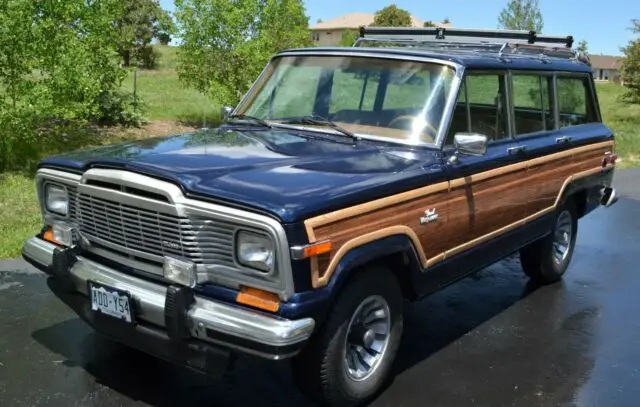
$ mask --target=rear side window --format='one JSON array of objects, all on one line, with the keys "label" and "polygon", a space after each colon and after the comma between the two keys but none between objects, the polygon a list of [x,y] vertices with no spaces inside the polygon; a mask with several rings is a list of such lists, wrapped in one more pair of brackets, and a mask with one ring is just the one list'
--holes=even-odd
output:
[{"label": "rear side window", "polygon": [[376,94],[379,82],[380,71],[361,71],[335,70],[333,77],[332,93],[329,110],[329,114],[344,109],[364,111],[373,111]]},{"label": "rear side window", "polygon": [[559,127],[565,127],[597,122],[598,120],[595,111],[595,106],[593,102],[590,90],[590,85],[587,77],[564,77],[558,76],[556,80],[557,100],[559,111]]},{"label": "rear side window", "polygon": [[514,112],[516,135],[522,135],[554,129],[553,101],[551,97],[552,76],[528,75],[523,75],[513,74],[513,98]]}]

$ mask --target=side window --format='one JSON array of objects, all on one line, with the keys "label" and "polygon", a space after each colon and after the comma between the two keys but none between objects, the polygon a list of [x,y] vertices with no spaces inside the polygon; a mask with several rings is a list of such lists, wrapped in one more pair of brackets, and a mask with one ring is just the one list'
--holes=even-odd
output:
[{"label": "side window", "polygon": [[[509,137],[505,85],[505,74],[475,74],[466,76],[460,91],[447,138],[447,145],[453,144],[453,138],[456,132],[472,132],[484,134],[492,141],[504,139]],[[470,116],[466,117],[468,112]]]},{"label": "side window", "polygon": [[420,109],[425,104],[425,96],[430,94],[431,90],[430,81],[431,81],[429,72],[425,70],[421,70],[412,74],[409,70],[410,75],[404,75],[406,72],[393,72],[390,76],[386,91],[383,107],[384,110],[397,109]]},{"label": "side window", "polygon": [[[312,115],[315,101],[307,96],[311,94],[315,96],[321,73],[321,68],[313,66],[296,67],[289,66],[281,68],[281,75],[277,78],[271,78],[269,82],[265,86],[265,91],[261,92],[260,94],[264,100],[257,100],[253,103],[261,108],[256,113],[270,117],[295,117]],[[277,92],[273,89],[277,87]],[[268,116],[265,112],[269,112]]]},{"label": "side window", "polygon": [[516,135],[520,135],[554,129],[553,105],[550,95],[550,88],[552,81],[552,77],[548,77],[535,75],[513,75],[513,98]]},{"label": "side window", "polygon": [[374,72],[361,70],[359,71],[337,70],[334,72],[329,111],[330,115],[338,111],[347,110],[372,111],[373,109],[377,90],[379,82],[379,72]]},{"label": "side window", "polygon": [[586,77],[564,77],[558,76],[556,80],[557,98],[560,119],[559,126],[564,127],[596,122],[598,121],[595,112],[595,107],[591,95],[589,83]]}]

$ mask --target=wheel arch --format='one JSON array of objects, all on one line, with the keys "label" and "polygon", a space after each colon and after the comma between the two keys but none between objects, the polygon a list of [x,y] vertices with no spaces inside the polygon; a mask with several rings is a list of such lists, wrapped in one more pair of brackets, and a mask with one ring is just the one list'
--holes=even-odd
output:
[{"label": "wheel arch", "polygon": [[417,297],[416,279],[422,272],[422,264],[412,238],[406,234],[398,233],[380,238],[351,248],[341,256],[328,283],[332,296],[338,295],[342,286],[350,279],[357,274],[364,273],[369,266],[374,264],[383,266],[390,270],[397,280],[402,290],[403,296],[407,299],[413,299]]}]

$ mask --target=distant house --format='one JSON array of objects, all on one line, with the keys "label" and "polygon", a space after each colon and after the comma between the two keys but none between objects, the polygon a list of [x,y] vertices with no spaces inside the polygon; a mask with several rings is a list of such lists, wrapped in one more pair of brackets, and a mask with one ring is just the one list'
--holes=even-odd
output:
[{"label": "distant house", "polygon": [[594,78],[595,81],[610,82],[620,83],[620,69],[623,58],[609,55],[599,55],[589,54]]},{"label": "distant house", "polygon": [[[371,25],[374,21],[375,15],[371,13],[361,13],[360,12],[347,14],[330,20],[320,22],[310,27],[313,42],[317,45],[322,46],[333,46],[339,44],[342,38],[344,32],[351,30],[356,30],[360,28],[358,27]],[[425,22],[411,15],[412,27],[422,27]],[[440,27],[449,27],[451,24],[434,23]]]}]

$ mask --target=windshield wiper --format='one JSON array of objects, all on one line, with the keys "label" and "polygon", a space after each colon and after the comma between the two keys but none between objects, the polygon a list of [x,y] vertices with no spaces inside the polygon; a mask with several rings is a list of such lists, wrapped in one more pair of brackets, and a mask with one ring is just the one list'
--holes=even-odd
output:
[{"label": "windshield wiper", "polygon": [[360,140],[360,137],[329,120],[320,116],[305,116],[301,117],[293,118],[282,121],[283,124],[307,124],[311,125],[328,127],[346,136],[352,138],[356,142]]},{"label": "windshield wiper", "polygon": [[229,116],[228,116],[226,120],[224,121],[227,122],[234,121],[234,119],[241,120],[246,120],[259,125],[264,126],[262,127],[272,128],[272,125],[270,124],[266,121],[257,117],[252,116],[244,114],[234,114]]}]

